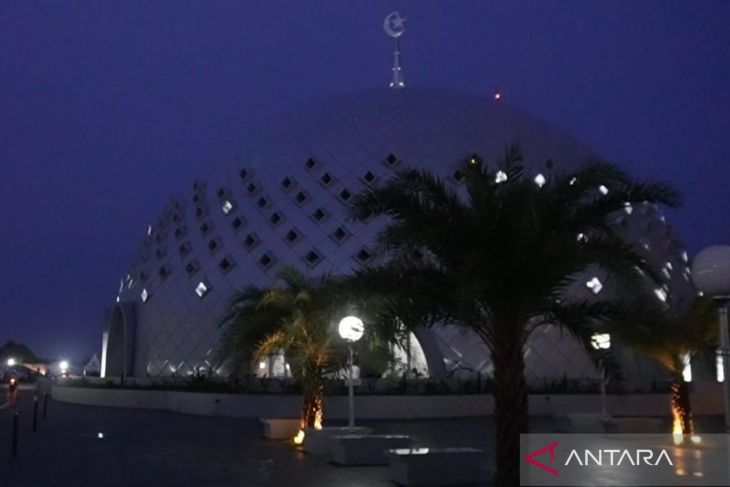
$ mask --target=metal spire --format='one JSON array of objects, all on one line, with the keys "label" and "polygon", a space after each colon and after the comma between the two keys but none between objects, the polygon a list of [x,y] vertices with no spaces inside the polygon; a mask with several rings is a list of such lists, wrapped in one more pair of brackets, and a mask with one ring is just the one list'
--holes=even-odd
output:
[{"label": "metal spire", "polygon": [[384,18],[383,27],[387,35],[394,39],[392,78],[389,87],[393,89],[403,89],[405,86],[404,76],[401,65],[400,60],[399,38],[405,31],[404,23],[406,19],[401,17],[396,10]]}]

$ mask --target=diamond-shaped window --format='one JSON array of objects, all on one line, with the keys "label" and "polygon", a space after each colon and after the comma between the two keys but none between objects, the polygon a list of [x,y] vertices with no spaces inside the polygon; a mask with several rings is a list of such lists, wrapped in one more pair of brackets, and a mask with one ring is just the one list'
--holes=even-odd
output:
[{"label": "diamond-shaped window", "polygon": [[189,254],[192,249],[191,243],[187,241],[182,243],[179,247],[179,252],[182,257],[183,257]]},{"label": "diamond-shaped window", "polygon": [[241,217],[237,217],[231,222],[231,226],[236,230],[238,230],[245,226],[245,220]]},{"label": "diamond-shaped window", "polygon": [[258,186],[253,182],[252,182],[248,184],[246,188],[247,192],[251,195],[255,194],[258,190]]},{"label": "diamond-shaped window", "polygon": [[264,198],[263,196],[259,198],[256,203],[259,208],[265,208],[269,205],[269,201],[265,196]]},{"label": "diamond-shaped window", "polygon": [[158,270],[158,274],[163,280],[168,277],[171,271],[170,267],[166,265],[162,265]]},{"label": "diamond-shaped window", "polygon": [[276,226],[283,222],[284,219],[281,213],[280,213],[276,211],[270,215],[269,220],[272,225]]},{"label": "diamond-shaped window", "polygon": [[340,226],[335,229],[331,236],[335,242],[340,243],[344,242],[350,235],[350,234],[345,227]]},{"label": "diamond-shaped window", "polygon": [[389,167],[393,167],[397,165],[399,163],[399,159],[398,158],[395,154],[391,153],[386,157],[385,162]]},{"label": "diamond-shaped window", "polygon": [[199,282],[195,289],[195,292],[198,297],[202,299],[210,290],[210,286],[208,282],[204,280]]},{"label": "diamond-shaped window", "polygon": [[247,250],[251,250],[257,246],[260,241],[259,237],[255,233],[251,233],[246,236],[243,240],[243,244],[244,246]]},{"label": "diamond-shaped window", "polygon": [[242,180],[246,180],[249,175],[249,172],[245,169],[241,169],[239,172],[239,175]]},{"label": "diamond-shaped window", "polygon": [[363,264],[369,262],[372,258],[372,253],[366,248],[364,247],[359,250],[355,256],[356,259]]},{"label": "diamond-shaped window", "polygon": [[222,259],[221,260],[218,265],[221,271],[225,272],[224,273],[229,271],[234,267],[236,263],[232,256],[228,255]]},{"label": "diamond-shaped window", "polygon": [[309,158],[305,163],[305,167],[307,170],[311,170],[315,168],[317,164],[315,160],[313,158]]},{"label": "diamond-shaped window", "polygon": [[323,208],[317,208],[312,214],[312,218],[318,223],[323,221],[327,218],[328,214],[326,210]]},{"label": "diamond-shaped window", "polygon": [[451,175],[453,180],[457,183],[461,183],[465,180],[465,176],[460,170],[456,170]]},{"label": "diamond-shaped window", "polygon": [[304,255],[304,259],[307,264],[311,267],[316,266],[320,262],[321,262],[323,258],[319,251],[315,249],[311,249]]},{"label": "diamond-shaped window", "polygon": [[339,193],[338,197],[341,201],[346,203],[346,202],[350,200],[352,196],[352,194],[349,190],[345,188]]},{"label": "diamond-shaped window", "polygon": [[262,254],[258,261],[259,264],[265,269],[269,268],[270,267],[274,264],[274,257],[268,253],[264,252],[266,253]]},{"label": "diamond-shaped window", "polygon": [[187,232],[186,228],[181,226],[182,227],[177,227],[174,233],[175,237],[178,239],[182,238],[183,237],[187,234]]},{"label": "diamond-shaped window", "polygon": [[217,238],[212,238],[208,243],[208,248],[213,252],[217,251],[222,245],[219,239]]},{"label": "diamond-shaped window", "polygon": [[298,191],[300,192],[297,192],[294,198],[297,204],[301,206],[305,204],[309,199],[309,197],[307,193],[303,191]]},{"label": "diamond-shaped window", "polygon": [[185,269],[186,273],[190,276],[194,275],[198,270],[200,266],[197,260],[191,260],[185,267]]},{"label": "diamond-shaped window", "polygon": [[326,172],[321,175],[319,181],[320,179],[321,184],[326,187],[330,186],[334,180],[330,173]]},{"label": "diamond-shaped window", "polygon": [[286,242],[291,245],[297,242],[301,239],[301,236],[297,230],[293,229],[291,229],[286,233],[285,238]]},{"label": "diamond-shaped window", "polygon": [[284,190],[288,190],[292,188],[294,184],[294,182],[293,178],[288,177],[284,177],[281,182],[281,186]]},{"label": "diamond-shaped window", "polygon": [[362,179],[365,183],[370,185],[371,184],[375,183],[378,179],[376,174],[369,170],[364,174],[363,173]]},{"label": "diamond-shaped window", "polygon": [[209,222],[204,222],[200,227],[201,233],[205,234],[204,235],[210,232],[213,228],[212,224]]}]

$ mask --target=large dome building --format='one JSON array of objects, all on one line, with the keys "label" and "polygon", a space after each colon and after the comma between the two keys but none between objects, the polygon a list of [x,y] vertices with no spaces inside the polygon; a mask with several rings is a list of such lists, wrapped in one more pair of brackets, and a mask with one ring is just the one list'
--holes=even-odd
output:
[{"label": "large dome building", "polygon": [[[172,199],[149,227],[142,246],[121,283],[112,317],[103,336],[102,376],[163,376],[220,372],[216,358],[221,332],[217,323],[234,291],[248,285],[271,286],[281,266],[297,266],[311,275],[347,273],[375,259],[374,237],[383,224],[382,218],[359,224],[348,219],[347,208],[352,197],[369,186],[380,184],[404,166],[428,169],[446,179],[457,190],[462,183],[456,164],[475,152],[488,162],[500,159],[509,144],[518,144],[531,171],[547,174],[546,160],[555,161],[554,171],[571,171],[591,157],[591,151],[568,135],[550,125],[494,99],[446,91],[407,88],[375,90],[319,101],[272,122],[249,136],[235,161],[223,163],[204,180],[197,180]],[[617,224],[623,224],[627,236],[663,269],[667,281],[655,291],[660,301],[692,296],[686,253],[679,247],[658,208],[648,204],[617,214]],[[489,352],[472,336],[460,328],[442,327],[417,333],[418,353],[432,377],[458,373],[490,373]],[[595,371],[580,346],[551,326],[535,332],[526,352],[528,379],[595,377]],[[610,291],[610,282],[589,274],[573,290],[583,298]],[[625,351],[624,358],[634,378],[650,379],[656,369],[632,365],[633,356]]]}]

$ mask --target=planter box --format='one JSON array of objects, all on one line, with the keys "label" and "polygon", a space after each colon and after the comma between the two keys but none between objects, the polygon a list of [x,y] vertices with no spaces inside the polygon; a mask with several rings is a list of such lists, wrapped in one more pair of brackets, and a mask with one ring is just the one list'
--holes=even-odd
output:
[{"label": "planter box", "polygon": [[386,455],[390,463],[391,480],[400,485],[409,486],[443,486],[476,484],[487,480],[487,474],[483,467],[487,454],[482,450],[471,448],[413,448],[411,449],[403,449],[387,450]]},{"label": "planter box", "polygon": [[333,454],[333,461],[338,464],[343,465],[384,465],[388,464],[388,460],[385,454],[385,450],[408,448],[412,445],[410,436],[404,435],[345,435],[334,437]]},{"label": "planter box", "polygon": [[311,428],[306,428],[303,446],[304,451],[308,453],[322,455],[332,455],[336,435],[341,436],[352,434],[357,435],[368,435],[372,433],[372,428],[364,427],[356,427],[352,428],[346,427],[325,427],[319,430]]},{"label": "planter box", "polygon": [[263,426],[263,434],[265,438],[273,440],[281,440],[294,438],[299,429],[300,421],[299,419],[277,418],[263,418],[259,420]]}]

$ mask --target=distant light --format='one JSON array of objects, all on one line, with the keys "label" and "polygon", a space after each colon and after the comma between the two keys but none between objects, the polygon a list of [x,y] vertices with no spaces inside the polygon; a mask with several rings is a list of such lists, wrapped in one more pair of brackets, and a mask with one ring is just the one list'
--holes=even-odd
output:
[{"label": "distant light", "polygon": [[288,363],[286,363],[285,366],[286,370],[290,370],[291,368],[290,364]]},{"label": "distant light", "polygon": [[629,215],[631,215],[633,211],[633,208],[631,204],[632,203],[626,202],[624,204],[624,211]]},{"label": "distant light", "polygon": [[69,362],[65,360],[61,360],[59,364],[59,368],[60,368],[62,372],[66,372],[68,370],[69,366]]},{"label": "distant light", "polygon": [[495,91],[493,95],[494,100],[498,101],[501,100],[502,96],[501,92],[499,91]]},{"label": "distant light", "polygon": [[7,366],[10,367],[15,366],[17,363],[15,358],[8,358],[7,361]]},{"label": "distant light", "polygon": [[496,173],[495,178],[495,183],[499,184],[500,183],[507,181],[508,177],[506,173],[504,171],[500,170]]},{"label": "distant light", "polygon": [[605,350],[610,349],[611,345],[611,339],[610,334],[606,333],[596,333],[591,336],[591,344],[594,349],[599,350]]},{"label": "distant light", "polygon": [[153,226],[149,225],[147,230],[147,234],[148,236],[151,235],[152,231],[152,227]]},{"label": "distant light", "polygon": [[266,363],[265,361],[261,361],[260,363],[259,361],[259,369],[263,369],[262,370],[266,368]]},{"label": "distant light", "polygon": [[206,293],[207,294],[208,290],[208,286],[204,283],[206,282],[200,281],[202,282],[199,282],[195,289],[195,292],[198,296],[200,298],[204,297]]},{"label": "distant light", "polygon": [[683,371],[682,372],[683,380],[686,382],[692,382],[692,377],[691,358],[689,353],[687,353],[682,356]]},{"label": "distant light", "polygon": [[576,177],[572,177],[569,182],[569,185],[572,186],[577,182],[577,178]]},{"label": "distant light", "polygon": [[233,205],[230,201],[226,200],[223,204],[222,206],[222,210],[224,214],[228,215],[233,209]]},{"label": "distant light", "polygon": [[663,302],[666,302],[667,298],[667,293],[664,289],[660,288],[655,288],[654,292],[658,299]]},{"label": "distant light", "polygon": [[150,296],[149,292],[144,287],[140,295],[142,302],[145,303],[147,302]]},{"label": "distant light", "polygon": [[541,174],[537,174],[534,179],[534,182],[538,185],[536,186],[540,187],[544,186],[546,182],[546,178]]},{"label": "distant light", "polygon": [[600,185],[598,189],[603,195],[607,195],[609,193],[609,189],[604,185]]},{"label": "distant light", "polygon": [[582,232],[577,234],[576,239],[579,242],[583,243],[588,241],[588,237],[583,233]]},{"label": "distant light", "polygon": [[593,277],[593,278],[586,282],[586,287],[588,287],[595,295],[599,294],[603,287],[603,285],[600,280],[596,277]]},{"label": "distant light", "polygon": [[725,381],[724,370],[724,360],[720,350],[718,350],[716,357],[716,380],[721,383]]},{"label": "distant light", "polygon": [[116,302],[118,303],[120,302],[120,298],[118,295],[116,298]]},{"label": "distant light", "polygon": [[97,434],[97,438],[99,439],[103,439],[104,438],[104,434],[102,432],[98,432]]},{"label": "distant light", "polygon": [[356,342],[364,335],[364,324],[361,319],[355,316],[345,316],[340,322],[338,328],[339,335],[345,340],[351,342]]},{"label": "distant light", "polygon": [[682,251],[681,253],[681,257],[684,262],[687,263],[688,261],[688,255],[686,251]]}]

